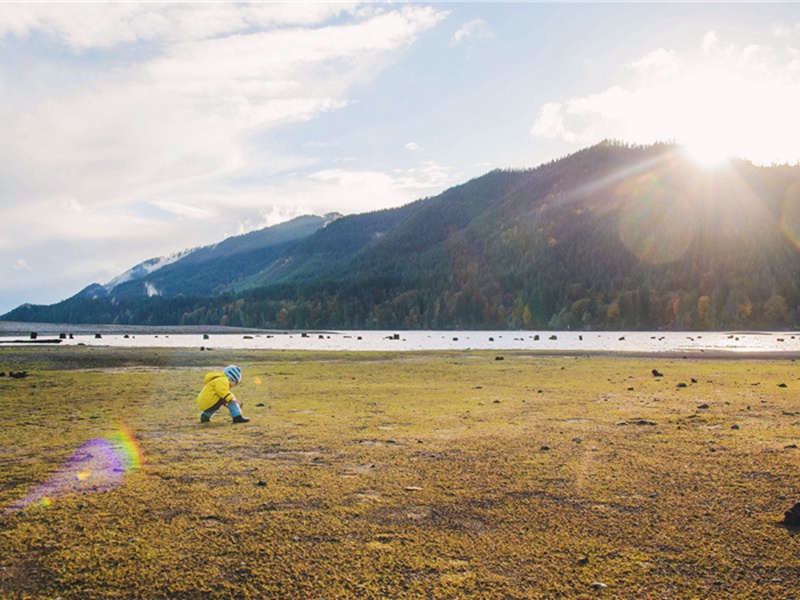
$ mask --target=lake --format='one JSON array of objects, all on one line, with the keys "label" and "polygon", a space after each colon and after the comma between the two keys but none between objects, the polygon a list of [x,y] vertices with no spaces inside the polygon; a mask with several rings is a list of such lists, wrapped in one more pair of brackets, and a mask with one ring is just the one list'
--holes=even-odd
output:
[{"label": "lake", "polygon": [[[718,353],[800,354],[800,334],[781,332],[607,332],[499,331],[322,331],[312,332],[186,328],[145,328],[102,326],[61,326],[61,333],[56,333],[59,326],[28,324],[15,330],[0,327],[0,346],[44,344],[128,347],[156,347],[222,349],[342,351],[510,350],[544,352],[681,353],[691,354]],[[31,339],[33,331],[37,331],[36,339]]]}]

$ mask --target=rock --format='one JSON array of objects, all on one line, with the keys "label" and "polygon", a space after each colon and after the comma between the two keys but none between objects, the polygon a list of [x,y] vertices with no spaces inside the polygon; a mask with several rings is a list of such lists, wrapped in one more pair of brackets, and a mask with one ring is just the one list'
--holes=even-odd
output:
[{"label": "rock", "polygon": [[651,372],[654,377],[663,377],[663,373],[659,372],[657,369],[653,369]]},{"label": "rock", "polygon": [[788,387],[787,384],[783,383],[777,385],[779,386],[777,387],[782,388],[786,388]]},{"label": "rock", "polygon": [[738,430],[741,428],[737,425],[735,424],[730,428],[733,430]]},{"label": "rock", "polygon": [[575,443],[581,444],[583,440],[581,439],[583,438],[578,437],[576,437],[571,440]]},{"label": "rock", "polygon": [[798,502],[788,511],[785,512],[784,520],[784,524],[788,526],[795,527],[800,527],[800,502]]},{"label": "rock", "polygon": [[696,408],[701,409],[709,409],[709,405],[707,403],[703,403]]},{"label": "rock", "polygon": [[268,484],[263,480],[258,480],[257,484],[256,485],[260,487],[264,487]]},{"label": "rock", "polygon": [[590,587],[594,589],[602,589],[607,588],[607,585],[601,582],[594,582],[590,584]]},{"label": "rock", "polygon": [[503,361],[504,359],[504,357],[502,356],[496,356],[495,359],[495,361]]},{"label": "rock", "polygon": [[677,388],[684,388],[688,387],[686,383],[685,382],[681,382],[676,385]]},{"label": "rock", "polygon": [[577,560],[577,564],[583,566],[587,565],[589,562],[589,558],[586,556],[582,556]]},{"label": "rock", "polygon": [[258,407],[263,407],[266,405],[263,403],[259,403],[254,406]]},{"label": "rock", "polygon": [[547,445],[542,445],[540,449],[541,451],[546,452],[550,450],[550,447]]}]

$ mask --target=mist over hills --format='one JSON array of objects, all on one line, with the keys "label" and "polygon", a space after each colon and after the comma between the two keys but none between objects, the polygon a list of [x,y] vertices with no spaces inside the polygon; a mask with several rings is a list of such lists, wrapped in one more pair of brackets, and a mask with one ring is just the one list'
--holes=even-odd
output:
[{"label": "mist over hills", "polygon": [[18,321],[160,325],[220,325],[271,328],[385,329],[390,328],[473,329],[780,329],[796,327],[800,295],[800,166],[757,167],[741,159],[704,170],[673,145],[632,146],[607,142],[529,170],[496,170],[437,195],[398,208],[349,216],[305,217],[171,257],[147,261],[106,285],[93,284],[71,298],[50,306],[23,305],[0,318]]}]

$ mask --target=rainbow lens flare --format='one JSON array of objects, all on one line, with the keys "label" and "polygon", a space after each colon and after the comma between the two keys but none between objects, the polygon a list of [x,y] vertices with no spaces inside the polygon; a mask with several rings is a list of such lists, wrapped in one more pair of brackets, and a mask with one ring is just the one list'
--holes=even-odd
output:
[{"label": "rainbow lens flare", "polygon": [[35,487],[23,498],[5,509],[4,513],[14,512],[30,506],[47,507],[51,506],[57,498],[72,494],[102,493],[121,485],[126,475],[139,469],[141,465],[141,452],[135,439],[127,428],[121,426],[118,430],[105,437],[92,439],[81,445],[47,481]]}]

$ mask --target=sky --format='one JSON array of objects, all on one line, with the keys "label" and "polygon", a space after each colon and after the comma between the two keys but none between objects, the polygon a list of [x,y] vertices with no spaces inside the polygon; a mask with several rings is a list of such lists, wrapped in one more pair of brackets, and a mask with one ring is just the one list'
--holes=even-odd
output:
[{"label": "sky", "polygon": [[106,283],[143,260],[169,255],[308,214],[354,214],[397,206],[436,194],[496,168],[532,168],[607,139],[642,144],[667,141],[683,144],[701,161],[733,154],[764,165],[800,162],[800,3],[639,3],[445,2],[73,3],[0,3],[0,278],[0,315],[23,303],[50,304],[69,297],[91,283]]}]

